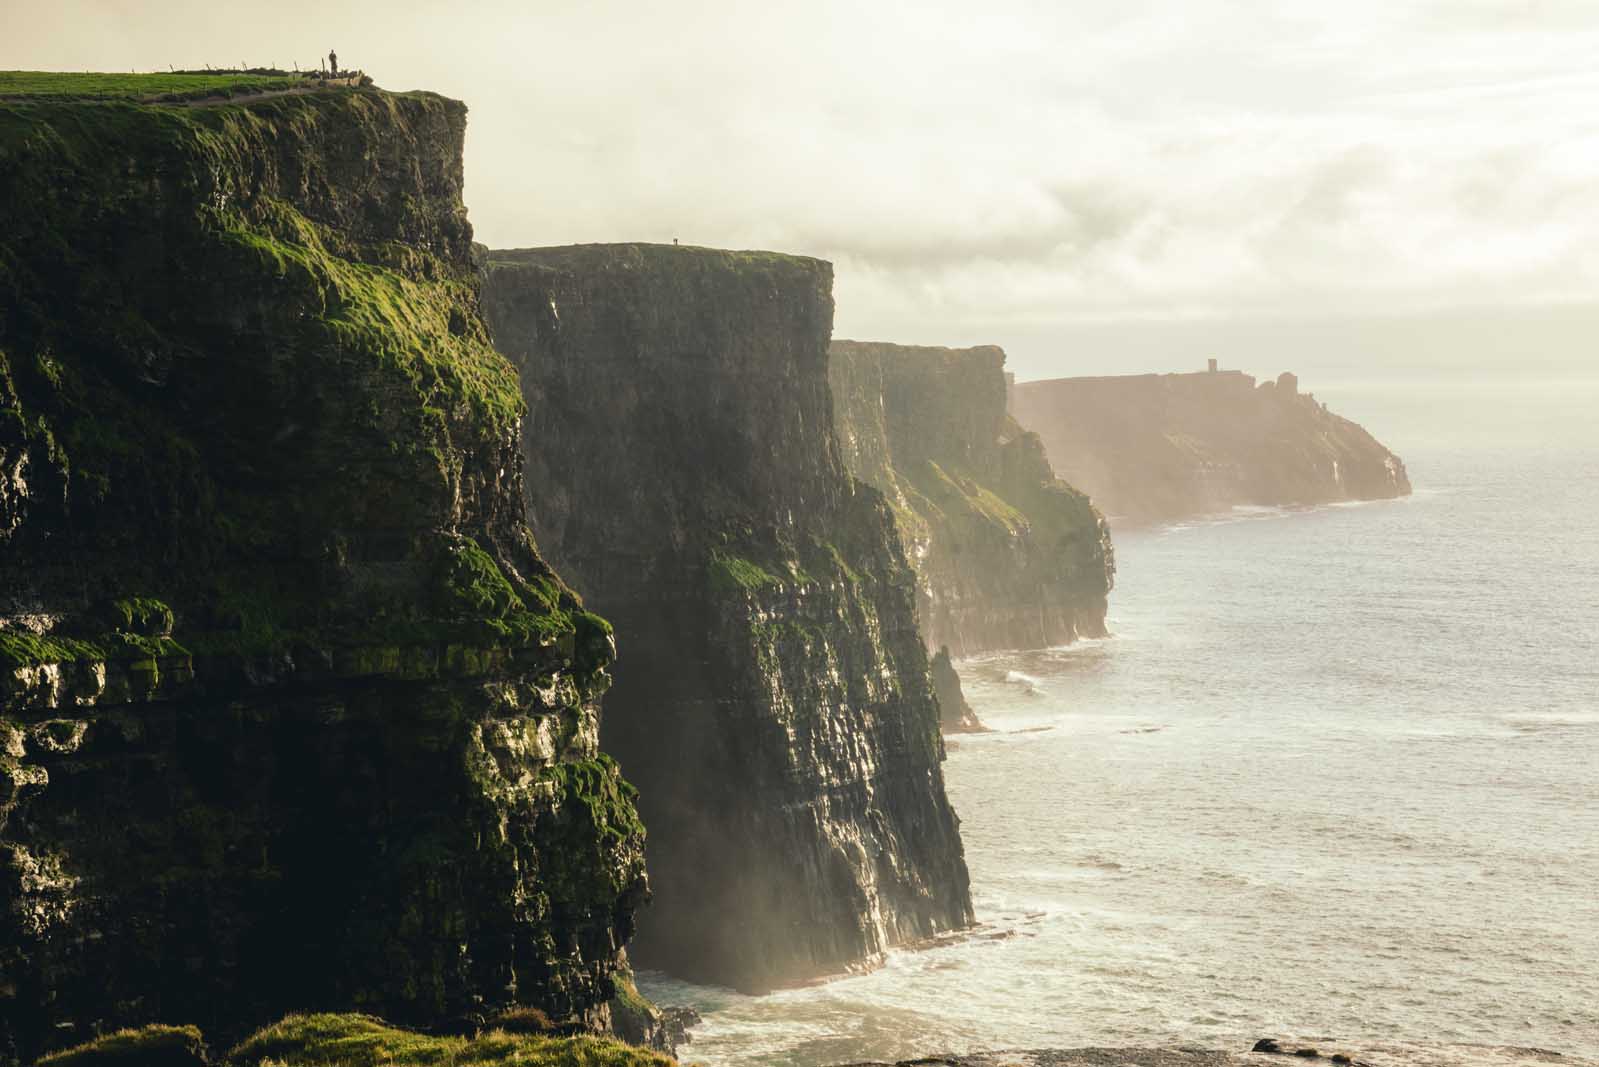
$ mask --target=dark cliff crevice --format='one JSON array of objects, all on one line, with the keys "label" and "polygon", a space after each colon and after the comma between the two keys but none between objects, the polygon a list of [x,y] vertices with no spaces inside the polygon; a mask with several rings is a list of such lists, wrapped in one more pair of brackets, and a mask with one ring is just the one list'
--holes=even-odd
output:
[{"label": "dark cliff crevice", "polygon": [[642,920],[636,955],[640,963],[751,990],[871,962],[887,947],[967,924],[972,915],[957,821],[944,796],[936,705],[914,616],[913,583],[881,494],[848,478],[834,440],[826,361],[832,309],[830,265],[793,256],[626,244],[489,253],[484,304],[498,344],[518,365],[528,406],[529,516],[544,550],[624,636],[615,687],[606,699],[604,742],[640,786],[655,901]]},{"label": "dark cliff crevice", "polygon": [[40,101],[0,102],[0,197],[9,207],[0,247],[0,979],[0,1061],[132,1022],[184,1021],[223,1041],[288,1010],[357,1008],[428,1025],[526,1002],[559,1017],[602,1023],[618,958],[644,893],[642,832],[628,786],[598,747],[597,700],[609,682],[610,632],[539,557],[524,519],[520,393],[513,368],[492,347],[481,317],[460,188],[465,107],[437,96],[361,91],[311,93],[204,108]]},{"label": "dark cliff crevice", "polygon": [[1088,492],[1116,524],[1133,526],[1225,511],[1235,506],[1304,506],[1351,500],[1389,499],[1412,491],[1403,462],[1359,425],[1333,413],[1309,395],[1301,394],[1292,373],[1256,385],[1254,378],[1233,370],[1204,373],[1077,378],[1017,383],[1012,390],[1012,415],[1042,437],[1057,471]]},{"label": "dark cliff crevice", "polygon": [[992,346],[957,349],[834,341],[830,373],[842,453],[851,473],[885,493],[917,575],[918,614],[929,647],[948,646],[957,657],[994,649],[1057,646],[1084,636],[1103,636],[1107,597],[1113,583],[1114,559],[1106,524],[1087,496],[1056,478],[1037,436],[1023,430],[1007,416],[1003,350]]}]

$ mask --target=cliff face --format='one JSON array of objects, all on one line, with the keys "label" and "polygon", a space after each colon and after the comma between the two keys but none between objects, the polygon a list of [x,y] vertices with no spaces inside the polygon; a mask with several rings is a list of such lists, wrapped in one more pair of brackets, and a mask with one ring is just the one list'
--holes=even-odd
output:
[{"label": "cliff face", "polygon": [[924,635],[932,647],[947,646],[958,656],[999,648],[1041,647],[1068,643],[1080,636],[1103,636],[1107,595],[1113,583],[1114,559],[1107,527],[1087,496],[1056,478],[1037,435],[1024,431],[1007,416],[1003,350],[991,346],[955,349],[834,341],[830,371],[841,448],[847,468],[887,497],[917,574],[917,605]]},{"label": "cliff face", "polygon": [[598,748],[597,699],[608,683],[611,636],[538,556],[524,519],[519,392],[513,368],[492,347],[480,317],[460,189],[465,107],[431,95],[328,91],[204,107],[38,101],[0,103],[0,199],[9,207],[0,245],[0,1061],[120,1025],[155,1020],[200,1024],[217,1041],[294,1008],[359,1008],[409,1022],[438,1022],[526,1002],[560,1016],[603,1022],[611,975],[644,891],[642,832],[628,786]]},{"label": "cliff face", "polygon": [[1017,383],[1012,392],[1012,415],[1041,436],[1060,475],[1087,491],[1114,522],[1135,525],[1222,511],[1237,505],[1293,506],[1409,495],[1411,488],[1402,461],[1355,423],[1331,413],[1311,396],[1300,394],[1292,373],[1256,386],[1254,378],[1235,371],[1204,373],[1083,378]]},{"label": "cliff face", "polygon": [[767,254],[631,245],[490,253],[484,302],[497,343],[518,365],[528,406],[529,519],[554,562],[626,635],[615,687],[607,698],[603,741],[640,785],[655,899],[639,935],[637,959],[688,976],[752,989],[840,970],[896,944],[966,924],[972,917],[961,845],[941,777],[942,748],[925,653],[915,627],[912,580],[881,495],[847,477],[833,437],[826,354],[832,316],[831,269],[823,262]]}]

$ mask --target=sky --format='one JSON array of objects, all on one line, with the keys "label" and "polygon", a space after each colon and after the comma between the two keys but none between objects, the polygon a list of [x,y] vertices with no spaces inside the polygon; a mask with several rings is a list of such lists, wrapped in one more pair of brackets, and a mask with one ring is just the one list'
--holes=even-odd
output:
[{"label": "sky", "polygon": [[1210,356],[1265,376],[1287,368],[1341,380],[1382,373],[1599,377],[1599,4],[1589,0],[1418,0],[1103,2],[805,0],[711,0],[690,4],[572,0],[347,3],[111,0],[0,0],[0,69],[120,70],[253,64],[314,66],[330,47],[389,89],[434,89],[468,102],[467,202],[479,239],[493,247],[641,240],[798,252],[835,263],[836,336],[930,344],[1004,344],[1020,378],[1194,368]]}]

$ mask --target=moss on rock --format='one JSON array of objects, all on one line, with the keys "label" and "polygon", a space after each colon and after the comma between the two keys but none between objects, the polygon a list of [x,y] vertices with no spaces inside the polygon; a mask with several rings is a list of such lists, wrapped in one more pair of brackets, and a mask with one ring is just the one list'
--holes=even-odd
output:
[{"label": "moss on rock", "polygon": [[564,1021],[599,1024],[646,883],[634,797],[613,764],[598,762],[596,699],[608,683],[612,636],[540,557],[525,520],[518,379],[482,324],[461,190],[465,107],[437,96],[348,89],[183,107],[55,92],[0,97],[0,198],[11,208],[0,242],[0,709],[7,725],[0,773],[0,974],[0,1047],[25,1060],[90,1027],[191,1019],[222,1041],[302,1004],[374,1011],[405,1024],[426,1025],[519,1002],[536,1004]]}]

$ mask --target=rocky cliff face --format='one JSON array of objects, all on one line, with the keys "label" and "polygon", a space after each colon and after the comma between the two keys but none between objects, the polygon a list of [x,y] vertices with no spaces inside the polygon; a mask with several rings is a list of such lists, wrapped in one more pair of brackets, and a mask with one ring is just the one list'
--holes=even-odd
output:
[{"label": "rocky cliff face", "polygon": [[931,660],[931,676],[934,689],[941,710],[941,727],[945,733],[962,733],[983,732],[987,730],[966,700],[959,676],[953,665],[947,646],[942,646]]},{"label": "rocky cliff face", "polygon": [[0,199],[9,206],[0,244],[0,1061],[143,1020],[198,1023],[217,1041],[294,1008],[362,1008],[405,1022],[440,1023],[519,1001],[560,1016],[602,1023],[618,955],[644,891],[642,832],[628,786],[597,746],[597,699],[608,683],[610,634],[538,556],[524,519],[520,395],[513,368],[492,348],[480,316],[460,188],[465,107],[432,95],[329,91],[202,107],[37,101],[0,103]]},{"label": "rocky cliff face", "polygon": [[604,743],[640,785],[655,899],[639,934],[640,963],[748,989],[836,971],[872,959],[888,946],[967,924],[972,915],[957,823],[944,795],[937,710],[914,617],[912,580],[881,495],[847,477],[834,439],[826,360],[832,313],[830,266],[810,259],[687,248],[627,245],[491,253],[484,300],[497,343],[518,365],[528,406],[529,518],[550,557],[625,636],[615,687],[606,700]]},{"label": "rocky cliff face", "polygon": [[990,346],[955,349],[834,341],[830,373],[841,447],[847,468],[887,497],[917,574],[917,602],[923,633],[932,647],[947,645],[957,657],[987,650],[1065,645],[1080,636],[1103,636],[1107,595],[1113,583],[1114,559],[1106,525],[1088,497],[1055,477],[1038,436],[1024,431],[1007,416],[1003,350]]},{"label": "rocky cliff face", "polygon": [[1403,496],[1411,491],[1403,462],[1358,425],[1331,412],[1309,395],[1301,395],[1292,373],[1256,386],[1255,379],[1234,370],[1208,373],[1079,378],[1017,383],[1012,392],[1012,415],[1040,435],[1057,470],[1074,485],[1086,490],[1115,524],[1137,525],[1226,510],[1236,505],[1291,506]]}]

